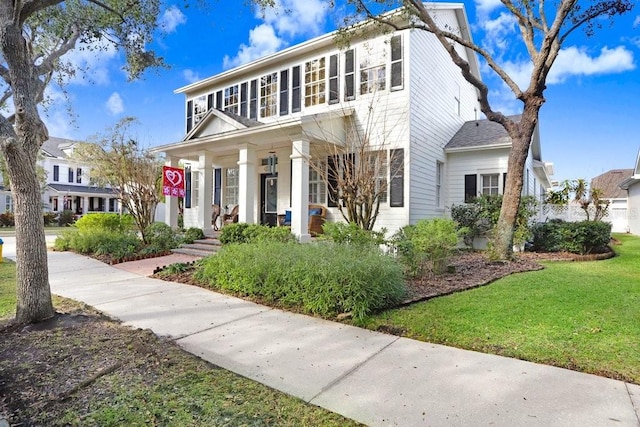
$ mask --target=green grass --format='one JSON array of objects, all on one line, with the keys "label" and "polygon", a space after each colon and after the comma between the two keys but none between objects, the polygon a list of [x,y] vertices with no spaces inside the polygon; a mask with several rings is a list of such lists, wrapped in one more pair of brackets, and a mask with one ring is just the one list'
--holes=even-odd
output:
[{"label": "green grass", "polygon": [[367,328],[389,327],[404,330],[406,336],[420,340],[548,364],[625,380],[640,384],[640,238],[627,235],[616,235],[623,244],[614,248],[620,256],[604,261],[580,262],[547,262],[544,270],[514,275],[502,279],[488,286],[389,311],[367,318],[364,323]]},{"label": "green grass", "polygon": [[16,300],[16,267],[15,263],[4,258],[0,265],[0,320],[15,316]]}]

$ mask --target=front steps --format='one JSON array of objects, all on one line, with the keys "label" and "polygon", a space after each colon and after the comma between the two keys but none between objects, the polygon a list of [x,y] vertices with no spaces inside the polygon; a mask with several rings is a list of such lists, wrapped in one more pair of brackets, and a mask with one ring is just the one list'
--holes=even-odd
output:
[{"label": "front steps", "polygon": [[206,257],[217,254],[215,253],[221,248],[221,244],[217,237],[208,237],[204,239],[194,241],[194,243],[190,244],[183,244],[178,248],[172,250],[173,253],[177,253],[201,257]]}]

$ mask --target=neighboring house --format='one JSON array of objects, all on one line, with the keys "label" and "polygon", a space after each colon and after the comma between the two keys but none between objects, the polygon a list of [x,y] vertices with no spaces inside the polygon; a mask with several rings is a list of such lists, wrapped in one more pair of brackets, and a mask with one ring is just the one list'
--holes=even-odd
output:
[{"label": "neighboring house", "polygon": [[609,201],[608,213],[602,220],[612,223],[612,232],[628,232],[628,202],[627,191],[623,190],[620,185],[631,177],[634,171],[631,169],[614,169],[593,178],[590,184],[591,189],[599,189],[602,193],[600,197]]},{"label": "neighboring house", "polygon": [[640,235],[640,152],[639,150],[636,160],[634,169],[631,170],[632,174],[619,185],[622,190],[626,190],[627,196],[627,212],[628,230],[631,234]]},{"label": "neighboring house", "polygon": [[119,201],[116,194],[110,189],[98,187],[90,183],[90,165],[76,161],[71,156],[74,148],[79,142],[66,139],[52,137],[43,144],[41,151],[43,158],[40,162],[46,173],[46,184],[43,194],[43,206],[46,211],[60,212],[64,210],[70,210],[78,216],[89,212],[119,212]]},{"label": "neighboring house", "polygon": [[[510,142],[501,126],[478,119],[480,113],[477,90],[465,80],[444,49],[433,35],[423,31],[404,30],[386,34],[376,32],[351,40],[349,47],[337,47],[334,32],[175,90],[185,96],[185,136],[182,141],[155,148],[159,152],[165,152],[168,166],[185,166],[187,188],[184,206],[184,225],[211,230],[212,203],[229,209],[238,204],[239,222],[274,224],[276,215],[292,210],[292,231],[303,241],[309,238],[307,219],[309,203],[327,206],[327,220],[341,220],[341,215],[315,169],[335,165],[331,152],[332,145],[347,145],[348,139],[364,131],[370,139],[370,150],[384,159],[379,179],[388,182],[388,191],[382,202],[376,226],[390,232],[420,219],[446,215],[448,206],[465,202],[465,194],[502,194]],[[539,136],[536,132],[527,169],[525,194],[540,195],[550,187],[551,166],[541,161]],[[470,41],[469,26],[463,4],[435,3],[429,7],[440,22]],[[176,198],[167,198],[166,222],[175,227],[177,223],[178,205]],[[472,51],[458,46],[458,53],[469,62],[473,74],[480,78],[478,62]],[[366,160],[348,156],[354,162]]]}]

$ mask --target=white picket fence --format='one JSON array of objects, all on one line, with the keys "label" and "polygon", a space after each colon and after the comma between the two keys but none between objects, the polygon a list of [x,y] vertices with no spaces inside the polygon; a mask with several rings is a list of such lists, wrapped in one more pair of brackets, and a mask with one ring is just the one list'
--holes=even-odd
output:
[{"label": "white picket fence", "polygon": [[[539,212],[539,220],[544,222],[550,219],[561,219],[570,222],[575,222],[587,220],[586,212],[577,204],[571,203],[567,205],[556,205],[544,204]],[[623,203],[611,203],[609,207],[607,215],[602,220],[612,224],[612,232],[628,232],[628,219],[627,206],[626,201]],[[593,219],[594,211],[590,209],[590,219]]]}]

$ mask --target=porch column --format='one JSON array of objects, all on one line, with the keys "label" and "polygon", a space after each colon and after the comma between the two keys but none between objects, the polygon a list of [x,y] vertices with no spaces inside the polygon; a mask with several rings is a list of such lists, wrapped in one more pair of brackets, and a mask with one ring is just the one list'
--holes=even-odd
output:
[{"label": "porch column", "polygon": [[89,210],[89,197],[83,197],[83,198],[82,214],[86,214]]},{"label": "porch column", "polygon": [[[165,201],[166,206],[165,209],[165,223],[173,229],[178,229],[178,197],[174,197],[166,196]],[[179,167],[179,159],[171,156],[167,156],[165,165],[171,167]],[[120,207],[119,211],[122,211],[122,208]]]},{"label": "porch column", "polygon": [[198,222],[205,234],[212,234],[212,224],[213,182],[213,157],[211,153],[203,152],[199,156],[199,163],[198,167],[200,175],[198,193]]},{"label": "porch column", "polygon": [[305,140],[293,141],[291,158],[292,162],[292,170],[291,183],[292,187],[291,202],[292,215],[291,216],[291,232],[296,235],[301,243],[310,241],[311,237],[308,231],[308,211],[309,189],[309,166],[308,162],[309,156],[309,141]]},{"label": "porch column", "polygon": [[245,144],[240,147],[238,164],[239,168],[239,186],[238,203],[239,207],[238,216],[238,222],[243,222],[251,224],[255,223],[254,216],[254,205],[256,190],[256,159],[255,146],[251,144]]}]

